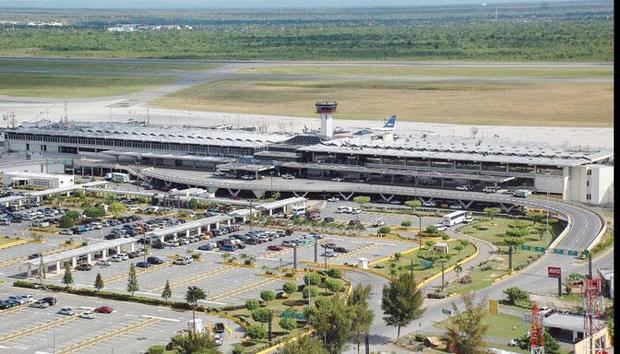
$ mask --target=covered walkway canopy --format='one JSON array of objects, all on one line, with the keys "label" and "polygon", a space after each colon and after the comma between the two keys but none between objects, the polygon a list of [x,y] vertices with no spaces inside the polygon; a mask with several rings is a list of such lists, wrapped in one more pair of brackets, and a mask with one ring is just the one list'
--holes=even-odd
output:
[{"label": "covered walkway canopy", "polygon": [[155,230],[147,234],[146,237],[157,238],[163,241],[166,236],[172,236],[175,238],[180,233],[185,233],[185,236],[189,236],[193,230],[199,234],[202,233],[204,227],[206,231],[211,231],[211,226],[215,224],[215,229],[219,228],[221,223],[227,223],[229,226],[234,219],[234,216],[224,215],[214,216],[195,220],[163,229]]},{"label": "covered walkway canopy", "polygon": [[267,211],[271,216],[274,210],[281,209],[285,212],[288,211],[289,207],[301,206],[305,206],[307,199],[303,197],[293,197],[285,199],[276,201],[262,204],[257,206],[256,209]]},{"label": "covered walkway canopy", "polygon": [[124,246],[129,247],[129,251],[134,251],[136,241],[136,238],[131,237],[129,238],[123,238],[112,240],[108,240],[100,242],[89,244],[85,246],[49,255],[28,260],[22,263],[27,267],[28,276],[31,276],[32,269],[37,269],[42,265],[46,268],[55,264],[57,273],[61,271],[64,262],[68,261],[72,261],[72,268],[76,268],[79,257],[86,257],[86,262],[90,264],[94,262],[94,254],[102,252],[102,259],[107,259],[108,251],[110,249],[115,249],[118,254]]}]

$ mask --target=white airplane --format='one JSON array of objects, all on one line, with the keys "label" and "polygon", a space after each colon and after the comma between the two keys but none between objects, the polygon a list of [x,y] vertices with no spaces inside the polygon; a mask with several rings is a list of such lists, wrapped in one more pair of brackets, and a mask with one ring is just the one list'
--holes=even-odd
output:
[{"label": "white airplane", "polygon": [[391,115],[385,122],[383,126],[382,127],[368,128],[363,129],[358,131],[353,135],[366,135],[373,134],[379,132],[394,131],[397,117],[396,115]]}]

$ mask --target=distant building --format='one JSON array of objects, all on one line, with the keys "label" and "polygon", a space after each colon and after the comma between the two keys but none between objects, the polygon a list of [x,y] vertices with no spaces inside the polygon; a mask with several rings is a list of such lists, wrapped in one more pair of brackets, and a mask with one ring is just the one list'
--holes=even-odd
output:
[{"label": "distant building", "polygon": [[45,174],[21,172],[14,171],[16,172],[4,172],[3,177],[3,182],[5,186],[22,186],[27,185],[48,188],[52,188],[69,187],[74,185],[74,176],[70,175]]}]

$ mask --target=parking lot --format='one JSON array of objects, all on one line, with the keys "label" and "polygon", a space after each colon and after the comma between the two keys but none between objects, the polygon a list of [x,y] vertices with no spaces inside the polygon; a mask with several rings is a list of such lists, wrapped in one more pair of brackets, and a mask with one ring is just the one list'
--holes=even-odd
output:
[{"label": "parking lot", "polygon": [[[0,352],[21,353],[91,353],[95,354],[108,353],[143,353],[148,346],[156,344],[164,344],[175,332],[188,328],[188,321],[192,319],[191,311],[177,311],[164,307],[157,307],[133,303],[120,302],[58,293],[46,293],[42,291],[13,288],[1,290],[0,297],[4,298],[13,294],[29,294],[37,298],[52,296],[58,300],[57,304],[44,309],[34,308],[25,305],[7,310],[0,310]],[[211,326],[217,322],[223,322],[228,330],[224,335],[222,350],[226,352],[231,351],[232,343],[240,341],[242,330],[234,322],[197,312],[197,318],[202,320],[204,326]],[[103,305],[112,307],[114,311],[109,314],[95,313],[95,319],[86,319],[78,317],[80,313]],[[67,316],[56,313],[63,307],[71,307],[77,315]]]}]

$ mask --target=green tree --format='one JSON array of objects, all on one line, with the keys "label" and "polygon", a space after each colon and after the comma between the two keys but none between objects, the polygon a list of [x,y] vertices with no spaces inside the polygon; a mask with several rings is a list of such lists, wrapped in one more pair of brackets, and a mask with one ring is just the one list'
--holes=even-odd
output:
[{"label": "green tree", "polygon": [[488,208],[484,208],[483,211],[484,212],[492,219],[494,219],[495,216],[501,212],[502,211],[498,208],[494,207],[486,207]]},{"label": "green tree", "polygon": [[188,206],[187,204],[188,209],[192,209],[193,210],[197,209],[199,205],[198,200],[194,199],[196,198],[191,198],[188,202]]},{"label": "green tree", "polygon": [[505,237],[504,239],[504,243],[510,246],[513,246],[513,249],[516,254],[519,247],[519,246],[525,243],[525,241],[523,238],[519,237]]},{"label": "green tree", "polygon": [[460,274],[462,273],[463,269],[460,263],[457,263],[454,269],[455,273],[456,273],[458,278],[460,279]]},{"label": "green tree", "polygon": [[360,353],[360,343],[364,334],[368,332],[374,318],[374,313],[369,307],[368,302],[371,290],[372,289],[370,285],[357,284],[353,289],[347,303],[351,309],[352,315],[354,319],[351,330],[353,339],[357,345],[357,352]]},{"label": "green tree", "polygon": [[302,295],[304,299],[308,299],[309,296],[313,297],[311,298],[316,298],[318,295],[319,291],[317,287],[318,286],[311,286],[305,285],[302,291]]},{"label": "green tree", "polygon": [[401,327],[407,325],[412,321],[421,317],[424,310],[422,307],[423,301],[423,295],[421,290],[417,289],[417,285],[413,273],[407,272],[391,278],[389,284],[385,285],[383,289],[382,306],[384,313],[384,319],[388,326],[397,326],[397,336],[396,340],[398,341]]},{"label": "green tree", "polygon": [[610,343],[612,347],[614,344],[614,305],[612,304],[606,308],[605,309],[604,313],[604,317],[606,320],[607,325],[610,338]]},{"label": "green tree", "polygon": [[94,284],[95,289],[96,289],[99,291],[104,288],[104,282],[102,277],[100,273],[98,272],[96,276],[96,278]]},{"label": "green tree", "polygon": [[71,217],[67,215],[63,215],[60,220],[59,222],[59,226],[62,228],[70,228],[75,226],[76,220],[77,219],[71,218]]},{"label": "green tree", "polygon": [[276,295],[273,291],[269,290],[265,290],[260,293],[260,296],[263,301],[267,302],[275,300],[276,296]]},{"label": "green tree", "polygon": [[502,292],[507,296],[507,302],[512,305],[516,305],[518,301],[529,301],[530,297],[529,298],[529,293],[517,287],[511,287],[506,289]]},{"label": "green tree", "polygon": [[356,196],[358,197],[354,197],[353,200],[354,202],[359,204],[361,208],[363,206],[371,201],[371,198],[368,196]]},{"label": "green tree", "polygon": [[246,331],[248,336],[253,339],[261,339],[265,338],[266,334],[266,331],[264,327],[260,325],[251,325],[249,326],[248,326]]},{"label": "green tree", "polygon": [[298,286],[297,283],[291,282],[287,282],[283,284],[282,288],[285,293],[290,294],[291,294],[297,291],[298,290]]},{"label": "green tree", "polygon": [[327,279],[326,282],[326,286],[329,291],[336,293],[342,291],[344,286],[343,287],[342,281],[341,281],[337,279]]},{"label": "green tree", "polygon": [[391,232],[391,228],[387,226],[382,226],[376,231],[380,234],[385,235],[390,233]]},{"label": "green tree", "polygon": [[422,204],[420,200],[409,200],[404,202],[404,204],[413,210],[413,212],[416,212],[416,209],[422,206]]},{"label": "green tree", "polygon": [[319,285],[321,281],[319,274],[315,273],[309,273],[304,276],[304,284],[309,285]]},{"label": "green tree", "polygon": [[349,306],[345,303],[343,299],[336,297],[330,297],[319,302],[313,307],[307,310],[308,323],[315,329],[318,335],[322,338],[323,344],[329,353],[336,354],[341,352],[346,342],[350,336],[353,319]]},{"label": "green tree", "polygon": [[164,288],[162,292],[161,297],[167,302],[172,296],[172,292],[169,280],[167,280]]},{"label": "green tree", "polygon": [[437,233],[438,231],[437,227],[434,225],[428,225],[425,230],[425,233],[432,235]]},{"label": "green tree", "polygon": [[250,311],[254,311],[254,310],[259,308],[260,306],[259,301],[255,299],[247,299],[245,305],[246,309]]},{"label": "green tree", "polygon": [[80,217],[80,213],[74,210],[69,210],[62,216],[65,216],[69,218],[74,220],[75,221],[79,219]]},{"label": "green tree", "polygon": [[123,215],[126,211],[127,210],[126,206],[122,203],[115,201],[109,204],[109,212],[116,217]]},{"label": "green tree", "polygon": [[[544,342],[544,346],[545,354],[559,354],[561,353],[559,344],[556,339],[546,331],[544,331],[543,336]],[[517,338],[517,346],[521,349],[530,351],[530,337],[529,333]]]},{"label": "green tree", "polygon": [[534,225],[535,225],[545,219],[546,217],[545,213],[537,212],[528,212],[527,215],[530,220],[532,220],[533,224]]},{"label": "green tree", "polygon": [[65,284],[66,288],[69,288],[73,282],[73,278],[70,264],[69,263],[65,263],[65,267],[63,276],[62,281],[63,284]]},{"label": "green tree", "polygon": [[90,207],[85,209],[84,208],[84,213],[87,217],[92,218],[100,218],[104,216],[105,216],[105,212],[103,208],[99,207]]},{"label": "green tree", "polygon": [[487,352],[485,345],[484,338],[488,329],[488,325],[484,323],[485,312],[484,301],[475,304],[473,294],[464,294],[463,299],[465,310],[460,314],[454,302],[452,305],[455,314],[449,318],[445,337],[447,340],[447,347],[451,353],[464,354],[482,354]]},{"label": "green tree", "polygon": [[297,328],[297,322],[295,319],[291,318],[281,318],[279,322],[280,327],[285,330],[289,332],[296,328]]},{"label": "green tree", "polygon": [[268,309],[264,308],[258,308],[254,310],[253,310],[251,314],[253,320],[262,324],[269,322],[273,315],[272,311]]},{"label": "green tree", "polygon": [[327,350],[324,347],[320,340],[315,337],[311,336],[305,336],[295,341],[288,342],[276,353],[279,354],[328,354]]},{"label": "green tree", "polygon": [[170,346],[174,351],[175,353],[184,354],[216,354],[220,353],[216,348],[213,339],[209,333],[190,333],[186,334],[180,334],[171,338]]},{"label": "green tree", "polygon": [[139,287],[136,270],[135,265],[133,262],[130,265],[128,277],[127,287],[127,291],[131,293],[132,297],[136,291],[139,291]]},{"label": "green tree", "polygon": [[[196,323],[195,311],[197,307],[200,300],[205,300],[207,297],[206,293],[200,288],[196,286],[189,286],[185,296],[185,300],[192,308],[193,323],[194,327]],[[195,326],[194,331],[195,333]]]},{"label": "green tree", "polygon": [[411,226],[412,224],[412,222],[407,220],[402,222],[401,222],[400,226],[401,224],[401,226],[406,228]]}]

